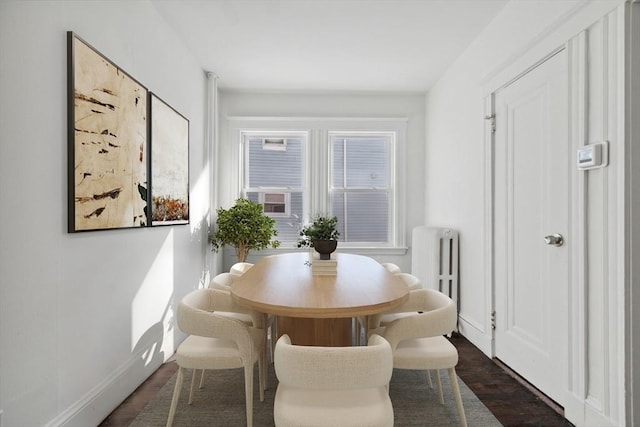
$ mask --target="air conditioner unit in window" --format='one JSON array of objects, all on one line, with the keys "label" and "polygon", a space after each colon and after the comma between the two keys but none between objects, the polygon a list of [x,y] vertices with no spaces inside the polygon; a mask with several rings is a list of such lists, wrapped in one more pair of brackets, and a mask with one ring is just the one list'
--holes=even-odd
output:
[{"label": "air conditioner unit in window", "polygon": [[412,256],[411,273],[422,281],[423,287],[437,290],[449,296],[456,303],[459,312],[459,302],[458,298],[459,284],[458,276],[459,272],[459,265],[458,261],[459,251],[458,245],[459,241],[458,231],[448,228],[442,228],[419,226],[412,229]]},{"label": "air conditioner unit in window", "polygon": [[262,138],[262,146],[263,150],[274,151],[286,151],[287,141],[283,138]]}]

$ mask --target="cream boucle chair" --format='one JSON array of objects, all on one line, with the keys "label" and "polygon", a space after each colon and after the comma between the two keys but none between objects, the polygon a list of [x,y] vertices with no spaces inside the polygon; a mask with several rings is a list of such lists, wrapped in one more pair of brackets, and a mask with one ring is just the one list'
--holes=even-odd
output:
[{"label": "cream boucle chair", "polygon": [[411,290],[422,289],[423,287],[422,283],[418,277],[413,275],[409,273],[404,273],[400,272],[402,273],[395,273],[396,276],[402,279],[404,283],[408,286],[410,291]]},{"label": "cream boucle chair", "polygon": [[246,262],[238,262],[233,265],[232,266],[229,271],[232,275],[237,276],[239,276],[243,274],[254,265],[254,264]]},{"label": "cream boucle chair", "polygon": [[388,342],[376,334],[370,337],[368,346],[350,347],[292,346],[289,336],[285,334],[277,342],[275,352],[275,370],[279,381],[274,404],[274,415],[275,425],[279,427],[296,426],[339,426],[343,427],[354,426],[392,426],[394,422],[393,408],[388,392],[388,386],[392,373],[392,353]]},{"label": "cream boucle chair", "polygon": [[[241,276],[255,264],[244,262],[238,262],[232,266],[228,273],[222,273],[215,276],[211,283],[210,287],[214,287],[230,291],[231,286],[236,278]],[[265,314],[264,322],[265,328],[265,334],[269,335],[270,334],[272,338],[271,343],[271,347],[266,349],[273,360],[273,353],[275,346],[275,337],[277,334],[276,327],[277,323],[274,316]]]},{"label": "cream boucle chair", "polygon": [[[217,275],[210,281],[209,288],[219,290],[225,292],[230,295],[231,286],[236,276],[226,272]],[[226,312],[218,311],[219,314],[238,319],[251,326],[255,326],[254,323],[253,313],[236,304],[234,307],[234,311],[230,311]]]},{"label": "cream boucle chair", "polygon": [[[397,309],[389,313],[376,314],[369,317],[369,323],[368,328],[373,329],[387,325],[397,318],[404,317],[413,314],[417,312],[397,312]],[[402,279],[404,283],[408,286],[410,292],[423,288],[422,283],[418,277],[408,273],[400,273],[395,275]]]},{"label": "cream boucle chair", "polygon": [[[413,314],[396,319],[386,326],[371,330],[370,333],[379,334],[388,340],[393,351],[394,368],[401,369],[423,370],[427,371],[432,370],[447,369],[449,374],[450,380],[458,411],[461,425],[466,426],[467,424],[456,375],[455,368],[458,362],[458,353],[456,348],[443,336],[453,331],[456,326],[457,318],[457,310],[456,305],[451,298],[440,292],[429,289],[420,289],[410,292],[409,300],[393,311]],[[440,378],[438,373],[438,385],[441,404],[444,403]]]},{"label": "cream boucle chair", "polygon": [[[226,292],[215,289],[199,289],[187,294],[180,302],[177,309],[177,322],[180,329],[189,335],[179,346],[176,352],[176,361],[179,368],[168,418],[167,427],[172,425],[183,382],[185,369],[199,370],[244,368],[247,425],[252,427],[253,409],[253,367],[258,361],[260,400],[264,401],[264,389],[266,364],[264,358],[264,333],[261,329],[250,326],[239,320],[217,314],[217,310],[229,312],[237,309]],[[254,316],[258,323],[261,317],[257,312]],[[193,383],[190,391],[193,392]]]},{"label": "cream boucle chair", "polygon": [[394,274],[401,273],[401,270],[399,266],[393,263],[385,262],[387,263],[382,263],[380,264],[390,272]]},{"label": "cream boucle chair", "polygon": [[[377,314],[366,317],[357,317],[356,344],[359,345],[362,328],[366,329],[364,336],[368,336],[368,329],[375,328],[386,325],[397,318],[412,314],[413,313],[397,313],[387,313]],[[422,283],[418,277],[408,273],[395,273],[395,275],[403,281],[408,287],[410,292],[417,289],[422,289],[423,287]]]},{"label": "cream boucle chair", "polygon": [[[216,313],[220,315],[237,319],[248,325],[263,329],[265,336],[265,341],[266,343],[267,331],[267,323],[268,317],[263,315],[259,323],[255,321],[256,312],[247,310],[247,309],[231,301],[230,304],[233,311],[225,311],[217,310]],[[220,290],[230,295],[231,286],[237,276],[228,272],[224,272],[217,275],[210,281],[209,288]],[[204,369],[200,379],[199,388],[204,387]],[[265,356],[267,349],[265,345]],[[267,388],[267,384],[265,383],[264,387]],[[195,377],[195,370],[194,372],[194,379]]]},{"label": "cream boucle chair", "polygon": [[224,272],[217,275],[210,281],[209,288],[213,288],[223,290],[229,292],[234,281],[237,276],[232,274],[229,272]]}]

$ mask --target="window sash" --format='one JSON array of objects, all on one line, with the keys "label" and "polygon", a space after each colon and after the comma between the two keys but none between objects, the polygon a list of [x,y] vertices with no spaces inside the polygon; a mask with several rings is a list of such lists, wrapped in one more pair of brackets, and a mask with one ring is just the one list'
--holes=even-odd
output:
[{"label": "window sash", "polygon": [[[339,223],[341,238],[349,246],[394,246],[395,219],[393,214],[395,203],[393,188],[395,181],[393,169],[396,136],[395,132],[328,132],[330,180],[329,195],[332,213],[340,218]],[[376,211],[377,206],[382,210]]]}]

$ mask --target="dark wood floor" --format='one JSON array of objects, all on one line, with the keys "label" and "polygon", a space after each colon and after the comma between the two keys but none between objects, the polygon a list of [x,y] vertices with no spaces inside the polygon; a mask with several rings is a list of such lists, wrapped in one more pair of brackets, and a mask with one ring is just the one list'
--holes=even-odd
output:
[{"label": "dark wood floor", "polygon": [[461,335],[454,335],[452,341],[459,353],[459,360],[456,370],[460,378],[476,395],[504,426],[542,426],[546,427],[559,426],[573,426],[566,420],[557,412],[563,410],[536,391],[531,391],[532,387],[523,384],[493,360],[489,358]]},{"label": "dark wood floor", "polygon": [[[490,359],[463,337],[455,334],[452,340],[459,352],[459,362],[456,369],[460,378],[479,398],[504,426],[572,426],[557,411],[562,409],[548,405],[544,398],[530,390],[530,386],[524,385],[501,367],[499,363]],[[123,427],[129,424],[177,370],[177,364],[171,360],[164,364],[113,412],[98,426],[111,427]]]}]

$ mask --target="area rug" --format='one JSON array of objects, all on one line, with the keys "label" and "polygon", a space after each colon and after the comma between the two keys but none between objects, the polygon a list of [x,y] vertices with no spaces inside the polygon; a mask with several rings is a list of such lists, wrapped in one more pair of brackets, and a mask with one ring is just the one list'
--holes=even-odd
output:
[{"label": "area rug", "polygon": [[[186,374],[174,421],[175,427],[192,426],[210,426],[233,427],[246,425],[244,390],[244,377],[242,369],[206,371],[204,388],[200,389],[196,388],[192,405],[187,405],[191,376],[190,372]],[[425,372],[394,369],[390,386],[390,395],[394,410],[395,426],[455,426],[460,424],[455,403],[446,371],[442,371],[441,375],[445,404],[440,404],[436,388],[430,389],[427,384]],[[129,426],[133,427],[142,427],[165,426],[175,383],[176,373],[152,399]],[[277,381],[274,374],[273,365],[269,365],[268,388],[265,392],[265,400],[260,403],[257,387],[257,370],[254,376],[254,427],[267,427],[274,426],[273,415],[273,405]],[[501,426],[500,423],[464,383],[458,379],[468,425],[484,427]]]}]

